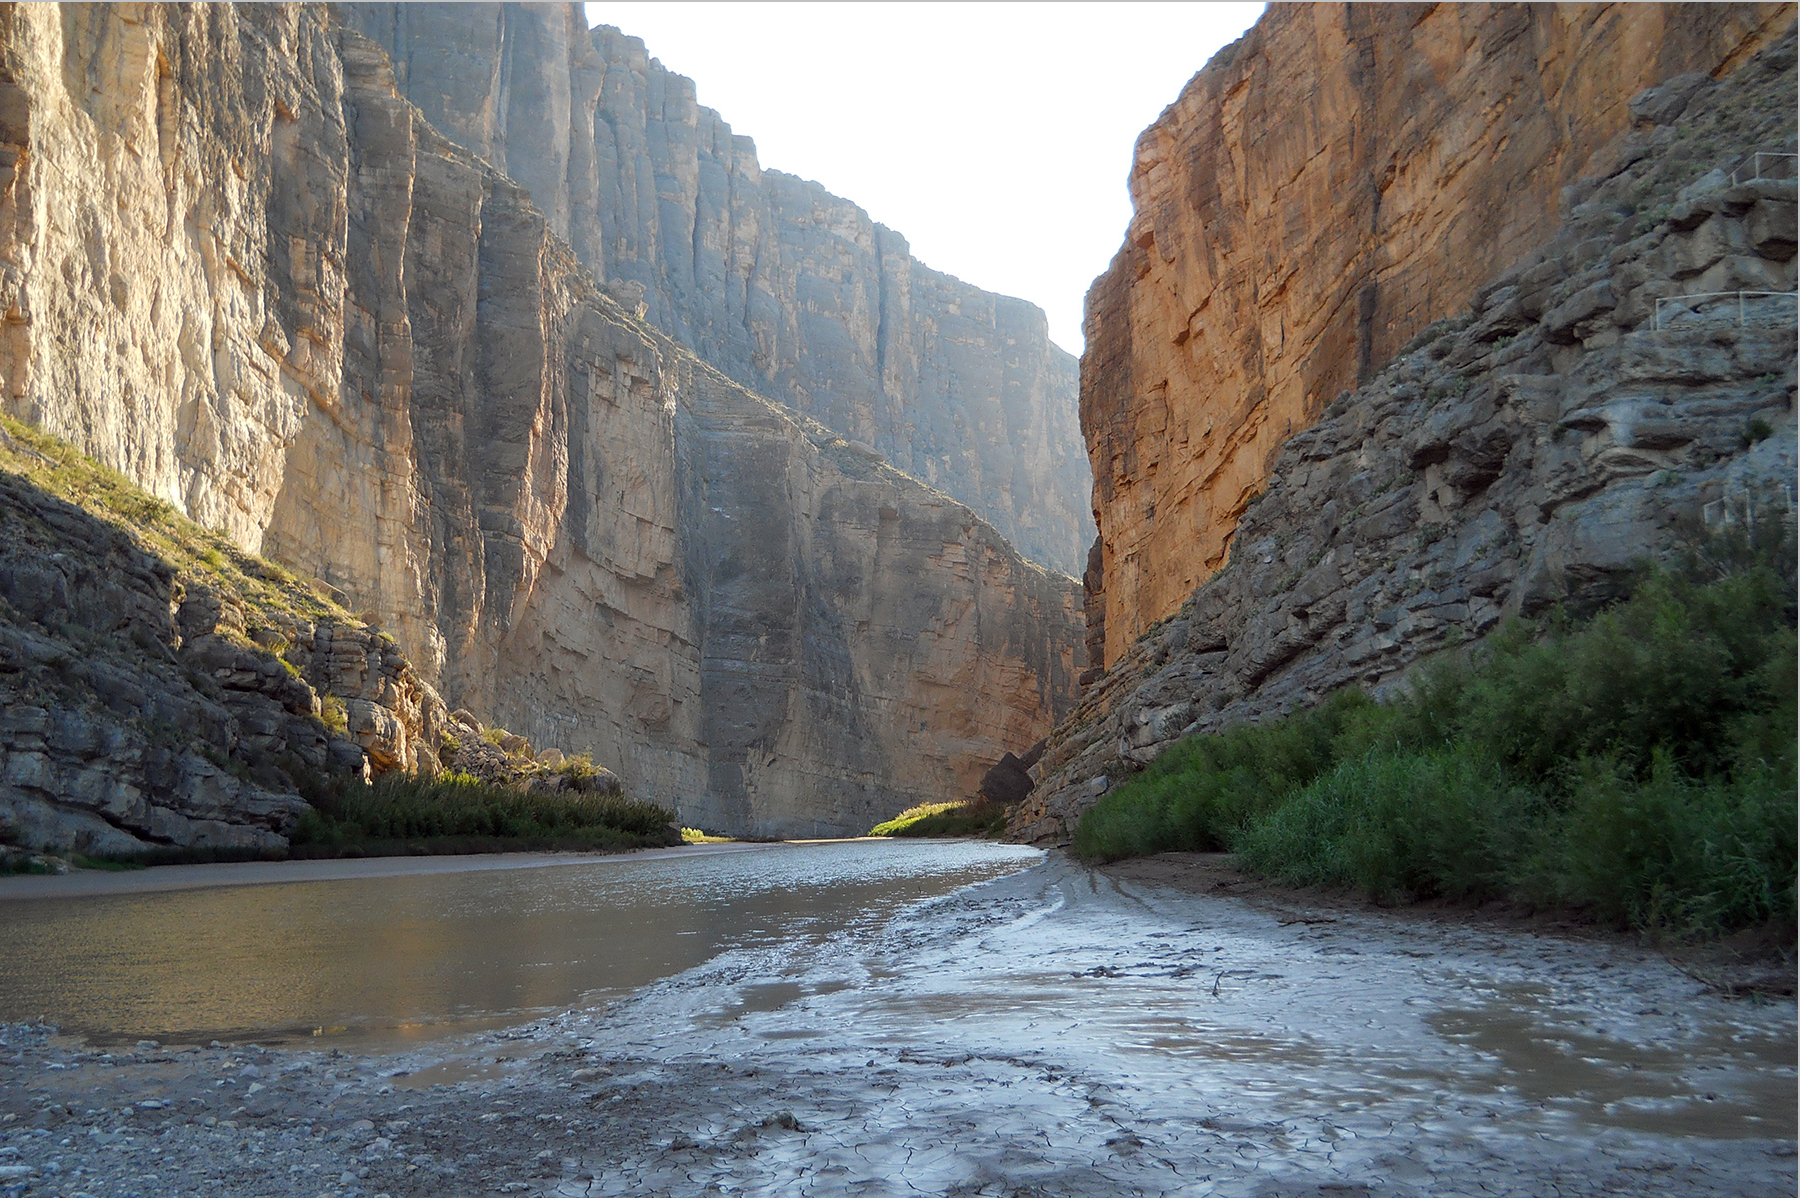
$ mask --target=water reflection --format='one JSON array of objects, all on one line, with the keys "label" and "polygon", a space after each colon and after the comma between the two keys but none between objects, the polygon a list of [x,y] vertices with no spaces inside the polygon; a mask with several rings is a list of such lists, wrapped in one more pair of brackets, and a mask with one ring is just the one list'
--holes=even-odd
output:
[{"label": "water reflection", "polygon": [[968,842],[853,842],[770,846],[728,854],[642,861],[615,859],[556,867],[370,878],[0,904],[0,1019],[47,1018],[97,1041],[312,1037],[316,1035],[418,1039],[516,1022],[545,1011],[592,1003],[700,964],[724,949],[814,939],[883,921],[902,905],[1019,869],[1037,859],[1034,851]]}]

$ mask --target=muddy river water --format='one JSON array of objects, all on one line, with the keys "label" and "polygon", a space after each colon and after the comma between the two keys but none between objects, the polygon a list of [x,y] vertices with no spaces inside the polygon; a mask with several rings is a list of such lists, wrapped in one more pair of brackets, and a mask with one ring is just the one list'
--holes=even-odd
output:
[{"label": "muddy river water", "polygon": [[270,1043],[316,1038],[378,1048],[528,1020],[547,1011],[594,1005],[704,962],[729,947],[755,951],[786,943],[807,944],[879,924],[910,903],[1021,868],[1038,859],[1034,850],[965,842],[855,842],[709,846],[651,854],[588,858],[520,857],[495,870],[482,858],[226,866],[225,874],[258,884],[170,889],[175,883],[213,881],[222,867],[191,867],[101,878],[13,878],[13,889],[38,898],[0,907],[0,1021],[43,1017],[97,1041],[254,1039]]},{"label": "muddy river water", "polygon": [[[43,1013],[100,1041],[159,1030],[173,1042],[226,1030],[282,1039],[289,1049],[99,1048],[17,1027],[0,1097],[24,1117],[0,1152],[40,1170],[38,1193],[376,1194],[753,1194],[1792,1195],[1795,1183],[1796,1045],[1793,1001],[1724,1000],[1632,945],[1160,890],[1005,846],[853,844],[757,847],[681,858],[13,902],[0,887],[0,1002],[8,1019]],[[149,1096],[150,1117],[116,1096]]]}]

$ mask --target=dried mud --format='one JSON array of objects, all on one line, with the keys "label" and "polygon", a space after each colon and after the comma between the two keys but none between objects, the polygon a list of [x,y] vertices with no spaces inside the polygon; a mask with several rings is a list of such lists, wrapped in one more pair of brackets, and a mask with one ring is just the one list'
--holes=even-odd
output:
[{"label": "dried mud", "polygon": [[1795,1039],[1792,1001],[1723,998],[1636,945],[1491,923],[1425,919],[1325,903],[1187,893],[1127,872],[1099,873],[1052,855],[1033,868],[911,907],[878,928],[722,955],[603,1008],[385,1054],[148,1045],[106,1053],[28,1026],[5,1029],[0,1073],[0,1185],[25,1195],[309,1195],[894,1194],[1539,1195],[1550,1194],[1791,1195],[1795,1181]]}]

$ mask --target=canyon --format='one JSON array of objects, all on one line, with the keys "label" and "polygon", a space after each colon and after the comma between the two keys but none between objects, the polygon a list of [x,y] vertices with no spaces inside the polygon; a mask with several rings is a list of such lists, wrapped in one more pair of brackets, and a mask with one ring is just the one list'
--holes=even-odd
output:
[{"label": "canyon", "polygon": [[[1646,561],[1705,551],[1713,540],[1776,524],[1792,537],[1796,467],[1795,35],[1789,8],[1786,28],[1752,55],[1719,63],[1719,78],[1687,71],[1625,99],[1623,128],[1559,194],[1561,222],[1483,281],[1467,277],[1467,301],[1421,329],[1396,354],[1301,424],[1287,425],[1265,459],[1247,449],[1277,408],[1227,386],[1210,391],[1196,419],[1246,422],[1201,444],[1200,453],[1234,454],[1242,473],[1211,540],[1176,541],[1182,517],[1135,527],[1169,545],[1170,560],[1205,575],[1205,554],[1230,549],[1201,585],[1149,607],[1146,590],[1114,577],[1113,556],[1088,574],[1091,654],[1103,623],[1107,669],[1090,668],[1079,710],[1058,728],[1032,772],[1037,787],[1011,818],[1014,837],[1061,843],[1098,798],[1184,736],[1287,715],[1348,686],[1392,694],[1423,661],[1478,641],[1509,617],[1588,613],[1623,594]],[[1090,292],[1089,331],[1101,331],[1120,282],[1117,268]],[[1093,359],[1084,360],[1084,414],[1112,398]],[[1732,28],[1761,29],[1752,10],[1704,11]],[[1144,404],[1114,408],[1128,421],[1163,412],[1160,389]],[[1131,371],[1161,363],[1167,352],[1154,342],[1130,358]],[[1446,251],[1426,263],[1449,276],[1460,262]],[[1207,226],[1220,252],[1235,251],[1220,226]],[[1146,315],[1162,292],[1138,285]],[[1103,536],[1129,535],[1103,515]],[[1149,488],[1154,468],[1130,480]]]},{"label": "canyon", "polygon": [[697,101],[695,82],[665,69],[637,38],[606,24],[589,31],[579,5],[343,4],[342,18],[388,51],[399,90],[432,126],[528,188],[552,230],[611,291],[699,358],[748,388],[792,407],[973,508],[1030,559],[1074,575],[1093,536],[1086,463],[1074,404],[1076,359],[1049,341],[1043,312],[1025,301],[982,291],[915,261],[904,237],[816,183],[760,166],[754,143]]},{"label": "canyon", "polygon": [[[602,278],[565,239],[597,246],[602,221],[534,178],[544,197],[439,131],[406,97],[427,89],[426,52],[413,44],[401,75],[352,7],[72,6],[15,7],[0,17],[0,392],[8,413],[57,436],[236,545],[316,581],[366,639],[385,632],[429,701],[382,708],[380,723],[409,747],[373,764],[434,768],[436,727],[419,713],[463,707],[544,747],[593,752],[637,797],[664,804],[692,824],[753,836],[855,834],[910,803],[974,791],[988,765],[1041,738],[1072,705],[1082,649],[1075,580],[1025,559],[981,513],[946,490],[1052,515],[1060,502],[1030,490],[1072,432],[1072,371],[1042,336],[1043,314],[929,273],[886,241],[881,273],[852,284],[914,290],[915,321],[886,304],[881,396],[794,373],[792,343],[768,399],[696,356],[687,343],[738,362],[652,293]],[[891,466],[875,448],[913,417],[935,427],[987,426],[990,439],[967,438],[932,485]],[[509,22],[579,22],[577,9],[439,11],[439,18],[497,21],[520,104],[531,61],[553,76],[567,47],[537,46]],[[47,746],[25,729],[0,767],[11,805],[67,802],[26,773]],[[834,232],[810,224],[819,256],[878,236],[867,224]],[[614,165],[649,183],[662,169],[642,145]],[[1031,426],[1040,441],[1013,454],[1002,418]],[[22,635],[59,634],[16,606],[4,614]],[[787,272],[787,296],[816,290],[796,257]],[[593,55],[642,54],[600,29]],[[1040,543],[1063,555],[1079,541],[1073,523]],[[476,140],[448,101],[431,110],[457,134]],[[692,83],[652,71],[658,86],[692,98]],[[982,453],[1022,465],[982,476]],[[820,213],[857,211],[818,192]],[[966,393],[925,383],[951,371]],[[881,410],[885,433],[854,414]]]},{"label": "canyon", "polygon": [[[27,486],[0,497],[32,529],[81,526],[67,553],[48,532],[0,552],[0,640],[11,719],[0,738],[0,795],[20,824],[142,837],[232,841],[278,841],[299,800],[253,761],[267,751],[347,770],[439,770],[458,729],[504,728],[537,748],[592,752],[631,792],[709,830],[760,837],[854,835],[910,804],[986,793],[1017,804],[1012,835],[1057,843],[1099,795],[1183,736],[1286,713],[1349,685],[1385,694],[1421,662],[1523,615],[1604,604],[1643,559],[1793,505],[1794,13],[1792,5],[1278,6],[1201,70],[1137,143],[1125,245],[1090,292],[1080,377],[1034,307],[929,270],[857,205],[774,169],[637,39],[562,4],[17,7],[0,15],[0,401],[9,415],[58,438],[224,541],[240,583],[217,591],[203,561],[115,540],[128,498],[93,525]],[[145,767],[167,710],[208,711],[224,764],[188,745],[179,797]],[[132,677],[107,694],[55,671],[86,655]],[[249,591],[292,583],[306,615],[277,617]],[[315,730],[327,698],[349,706],[344,728]],[[62,709],[84,712],[91,731],[57,730]],[[95,745],[136,745],[112,767]]]}]

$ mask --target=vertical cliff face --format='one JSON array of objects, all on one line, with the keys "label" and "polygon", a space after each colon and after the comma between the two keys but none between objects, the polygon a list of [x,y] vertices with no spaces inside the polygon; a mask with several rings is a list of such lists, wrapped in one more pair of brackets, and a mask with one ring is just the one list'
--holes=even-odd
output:
[{"label": "vertical cliff face", "polygon": [[1288,438],[1235,531],[1231,559],[1163,622],[1117,657],[1045,745],[1033,795],[1014,812],[1013,833],[1023,839],[1062,841],[1112,784],[1152,761],[1182,737],[1286,715],[1351,685],[1376,693],[1402,686],[1420,661],[1488,634],[1508,615],[1591,611],[1629,590],[1646,559],[1702,560],[1747,527],[1793,531],[1796,458],[1796,187],[1791,159],[1757,152],[1795,143],[1796,37],[1793,28],[1719,80],[1683,75],[1631,99],[1632,125],[1565,191],[1565,218],[1544,244],[1475,288],[1468,310],[1428,326],[1367,382],[1330,403],[1315,425]]},{"label": "vertical cliff face", "polygon": [[1067,578],[1025,561],[966,506],[895,471],[874,454],[716,376],[701,373],[683,385],[692,419],[690,492],[700,531],[689,547],[704,609],[703,696],[710,761],[707,826],[746,827],[772,835],[813,835],[852,825],[866,830],[868,812],[901,810],[920,794],[973,795],[987,766],[987,745],[1028,745],[1072,708],[1080,627],[1074,587]]},{"label": "vertical cliff face", "polygon": [[435,127],[519,181],[588,268],[630,303],[641,299],[651,322],[725,374],[872,448],[903,470],[969,504],[1029,556],[1067,573],[1077,573],[1094,530],[1074,401],[1076,362],[1048,340],[1045,317],[1034,305],[974,288],[915,261],[904,238],[818,185],[759,166],[754,144],[696,101],[694,84],[650,58],[642,41],[605,26],[589,32],[578,5],[357,4],[341,7],[343,18],[388,49],[403,92]]},{"label": "vertical cliff face", "polygon": [[1275,454],[1289,435],[1312,424],[1335,396],[1362,383],[1420,329],[1466,304],[1478,285],[1544,241],[1556,227],[1562,191],[1631,120],[1626,103],[1640,89],[1689,72],[1724,73],[1792,24],[1792,5],[1275,5],[1242,40],[1218,54],[1139,140],[1130,182],[1135,210],[1124,247],[1089,293],[1080,413],[1094,472],[1103,561],[1088,581],[1108,665],[1224,563],[1240,514],[1265,485]]},{"label": "vertical cliff face", "polygon": [[[1039,737],[1066,708],[1079,648],[1070,581],[1029,566],[973,512],[753,396],[607,298],[522,185],[439,133],[399,92],[386,51],[314,6],[15,7],[0,15],[0,387],[8,411],[59,434],[240,543],[320,578],[392,634],[448,702],[567,751],[591,747],[639,796],[727,820],[729,830],[856,832]],[[759,668],[755,732],[729,733],[732,662]],[[747,594],[728,565],[735,561],[797,580],[795,594]],[[964,687],[973,673],[1001,681],[902,729],[940,690]],[[792,630],[785,651],[734,637],[732,621]],[[780,528],[785,557],[773,564],[760,547]],[[840,508],[877,514],[834,526]],[[754,464],[775,473],[717,481]]]}]

